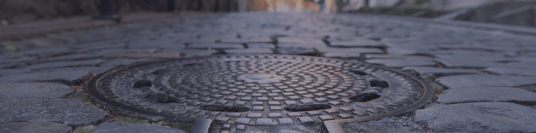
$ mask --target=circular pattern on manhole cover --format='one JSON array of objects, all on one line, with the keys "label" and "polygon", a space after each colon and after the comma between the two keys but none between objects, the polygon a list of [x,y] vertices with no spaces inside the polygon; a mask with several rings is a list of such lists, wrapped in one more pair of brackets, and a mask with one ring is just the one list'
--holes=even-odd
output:
[{"label": "circular pattern on manhole cover", "polygon": [[424,93],[431,89],[415,78],[386,68],[360,63],[352,63],[341,60],[316,57],[273,55],[229,55],[198,58],[180,59],[141,64],[117,69],[106,73],[93,80],[90,91],[97,99],[126,110],[132,109],[139,110],[143,113],[174,115],[192,117],[202,115],[206,115],[215,120],[230,123],[270,125],[275,124],[294,124],[363,117],[385,117],[385,114],[394,115],[412,111],[415,107],[408,108],[407,105],[422,106],[431,96],[421,100],[424,94],[429,95],[434,93]]}]

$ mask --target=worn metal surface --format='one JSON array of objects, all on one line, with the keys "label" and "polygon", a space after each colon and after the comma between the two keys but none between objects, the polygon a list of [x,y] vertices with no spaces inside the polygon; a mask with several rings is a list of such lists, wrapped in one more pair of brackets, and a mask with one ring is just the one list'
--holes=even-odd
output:
[{"label": "worn metal surface", "polygon": [[[399,112],[407,112],[406,106],[410,105],[414,107],[424,105],[423,94],[432,95],[426,85],[407,75],[385,68],[362,63],[353,63],[335,59],[301,56],[271,55],[227,55],[162,61],[125,67],[113,70],[97,78],[91,84],[88,91],[99,100],[126,110],[149,115],[158,115],[166,117],[181,116],[192,117],[206,115],[210,119],[219,122],[252,125],[265,125],[315,123],[321,123],[328,120],[341,120],[355,118],[385,117],[384,113],[395,115]],[[415,101],[421,101],[416,106]]]}]

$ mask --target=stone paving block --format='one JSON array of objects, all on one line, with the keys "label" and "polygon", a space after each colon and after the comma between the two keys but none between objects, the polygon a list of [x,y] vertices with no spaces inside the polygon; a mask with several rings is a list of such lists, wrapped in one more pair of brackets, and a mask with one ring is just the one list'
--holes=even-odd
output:
[{"label": "stone paving block", "polygon": [[527,103],[536,103],[536,93],[528,91],[523,89],[508,87],[470,87],[466,88],[463,87],[459,88],[451,88],[443,92],[438,98],[436,102],[441,103],[450,104],[457,103],[480,102],[504,102]]},{"label": "stone paving block", "polygon": [[399,67],[418,66],[436,66],[436,63],[432,61],[434,60],[422,58],[403,58],[401,59],[370,59],[365,61],[365,62],[373,64],[377,64],[384,65],[388,67]]},{"label": "stone paving block", "polygon": [[325,57],[329,57],[348,58],[357,58],[361,56],[363,54],[381,54],[384,52],[380,49],[376,48],[326,48],[324,49],[316,49],[320,52],[325,53],[323,54]]},{"label": "stone paving block", "polygon": [[495,74],[506,75],[527,75],[536,76],[536,70],[535,72],[534,68],[525,68],[507,67],[488,67],[490,68],[486,68],[485,71],[490,72]]},{"label": "stone paving block", "polygon": [[70,52],[70,48],[64,47],[42,47],[38,48],[28,49],[20,52],[17,54],[27,55],[25,56],[40,57],[45,57],[59,55],[65,54]]},{"label": "stone paving block", "polygon": [[415,114],[415,122],[428,128],[433,130],[435,132],[536,132],[536,126],[533,125],[536,123],[536,111],[533,109],[513,103],[495,102],[485,102],[481,103],[468,103],[428,107],[424,109],[417,110]]},{"label": "stone paving block", "polygon": [[426,59],[430,59],[430,57],[424,56],[408,55],[398,55],[382,54],[366,54],[365,57],[367,59],[404,59],[413,58]]},{"label": "stone paving block", "polygon": [[506,64],[508,65],[506,66],[510,67],[525,68],[536,68],[536,62],[510,62]]},{"label": "stone paving block", "polygon": [[420,54],[429,55],[433,55],[433,51],[437,49],[438,49],[438,47],[434,45],[428,45],[416,44],[416,41],[399,42],[395,41],[386,41],[382,40],[382,42],[388,46],[387,52],[388,54],[401,55],[413,55]]},{"label": "stone paving block", "polygon": [[0,83],[0,99],[15,98],[38,98],[42,97],[51,98],[60,98],[74,91],[75,90],[66,85],[58,83]]},{"label": "stone paving block", "polygon": [[274,52],[269,48],[249,48],[245,49],[228,49],[224,50],[225,53],[230,54],[271,54]]},{"label": "stone paving block", "polygon": [[0,77],[4,75],[10,75],[24,73],[29,72],[32,70],[22,69],[0,69]]},{"label": "stone paving block", "polygon": [[128,59],[122,58],[118,58],[116,59],[112,59],[107,61],[99,66],[100,67],[114,67],[130,65],[137,63],[143,62],[150,61],[150,59]]},{"label": "stone paving block", "polygon": [[99,121],[104,120],[107,113],[104,111],[93,106],[94,105],[87,104],[77,99],[67,99],[45,98],[26,98],[24,99],[4,99],[0,100],[0,122],[15,122],[19,121],[36,122],[60,122],[67,125],[72,126],[85,125],[90,124],[94,124]]},{"label": "stone paving block", "polygon": [[4,83],[15,82],[17,83],[22,82],[45,81],[62,81],[66,82],[70,84],[74,84],[76,81],[80,80],[89,75],[89,70],[74,70],[72,69],[66,68],[64,69],[58,69],[44,70],[35,72],[18,74],[10,75],[5,75],[1,77],[0,78],[0,82]]},{"label": "stone paving block", "polygon": [[344,53],[353,54],[357,53],[366,54],[383,54],[383,51],[381,49],[377,48],[317,48],[318,51],[325,54],[332,53]]},{"label": "stone paving block", "polygon": [[99,58],[99,55],[91,54],[70,54],[68,55],[61,56],[50,58],[44,59],[40,59],[39,62],[45,62],[58,61],[75,60],[86,60]]},{"label": "stone paving block", "polygon": [[189,49],[221,49],[241,49],[245,47],[241,44],[233,44],[215,43],[203,43],[197,44],[193,43],[195,44],[190,44],[186,47]]},{"label": "stone paving block", "polygon": [[[474,58],[483,60],[496,61],[501,61],[510,59],[503,54],[505,53],[497,52],[493,52],[478,50],[436,50],[438,51],[434,51],[434,55],[439,58],[444,57],[457,57]],[[485,46],[480,46],[483,47],[487,47]]]},{"label": "stone paving block", "polygon": [[158,52],[156,53],[117,53],[107,54],[103,56],[106,58],[179,58],[183,56],[179,53],[173,52]]},{"label": "stone paving block", "polygon": [[509,76],[487,75],[457,75],[455,76],[451,76],[443,77],[436,79],[437,82],[449,88],[472,87],[493,87],[491,86],[500,87],[508,87],[526,85],[532,84],[536,84],[536,76]]},{"label": "stone paving block", "polygon": [[280,54],[287,55],[301,55],[312,54],[316,54],[316,50],[315,52],[314,48],[298,47],[290,46],[292,47],[280,47],[276,49],[276,52]]},{"label": "stone paving block", "polygon": [[[20,58],[8,58],[0,59],[0,64],[14,64],[24,62],[32,61],[38,59],[35,57],[22,57]],[[5,56],[7,55],[3,55],[1,56]]]},{"label": "stone paving block", "polygon": [[166,127],[155,125],[134,124],[130,123],[113,122],[111,123],[106,122],[106,123],[101,124],[92,132],[95,133],[117,133],[121,132],[136,133],[180,133],[187,133],[184,131],[179,129]]},{"label": "stone paving block", "polygon": [[431,74],[435,76],[433,77],[439,77],[452,75],[471,74],[486,74],[477,70],[461,69],[450,69],[446,68],[428,67],[406,67],[402,69],[403,71],[412,70],[413,70],[420,74],[421,76]]},{"label": "stone paving block", "polygon": [[33,64],[29,66],[25,67],[25,69],[42,69],[53,68],[66,67],[85,66],[95,66],[105,61],[106,60],[98,59],[94,59],[92,60],[71,61],[68,61],[52,62],[36,64]]},{"label": "stone paving block", "polygon": [[381,120],[377,120],[365,122],[344,123],[342,124],[341,125],[346,132],[385,132],[383,133],[392,132],[423,132],[424,130],[420,126],[413,122],[411,118],[407,117],[403,117],[399,118],[392,117],[390,118],[382,118]]},{"label": "stone paving block", "polygon": [[276,48],[275,45],[267,43],[262,43],[264,44],[247,44],[247,47],[250,48],[267,48],[274,49]]},{"label": "stone paving block", "polygon": [[349,41],[345,41],[329,40],[330,46],[335,47],[381,47],[386,46],[382,43],[377,41],[361,38],[354,38],[353,40]]},{"label": "stone paving block", "polygon": [[7,122],[9,123],[4,123],[0,124],[0,132],[3,133],[66,133],[70,131],[71,129],[72,128],[67,125],[51,122]]},{"label": "stone paving block", "polygon": [[261,43],[271,43],[272,41],[273,40],[268,37],[243,37],[239,38],[233,38],[229,39],[225,38],[226,39],[220,39],[220,43],[230,43],[241,44],[248,43],[246,44]]},{"label": "stone paving block", "polygon": [[136,53],[154,53],[160,51],[160,49],[158,48],[141,48],[137,49],[107,49],[94,51],[90,52],[92,54],[106,56],[104,55],[115,54],[119,54]]},{"label": "stone paving block", "polygon": [[[477,58],[464,56],[460,56],[456,55],[457,56],[444,56],[436,57],[435,60],[441,63],[446,67],[450,67],[469,68],[479,68],[494,67],[498,66],[499,67],[503,67],[507,65],[505,63],[501,63],[498,61],[488,60],[484,58],[490,58],[492,57],[481,56],[479,56],[483,58]],[[512,60],[503,60],[506,61],[514,61]]]}]

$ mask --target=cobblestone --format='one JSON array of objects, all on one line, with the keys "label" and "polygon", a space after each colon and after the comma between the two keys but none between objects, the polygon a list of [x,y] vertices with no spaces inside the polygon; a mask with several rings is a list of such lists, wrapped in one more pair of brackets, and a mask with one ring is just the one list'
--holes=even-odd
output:
[{"label": "cobblestone", "polygon": [[415,114],[415,121],[419,124],[421,124],[434,131],[441,132],[536,132],[536,128],[533,123],[536,123],[536,113],[533,109],[512,103],[494,102],[484,102],[482,103],[467,103],[439,106],[434,106],[419,110]]},{"label": "cobblestone", "polygon": [[44,98],[28,98],[24,99],[4,99],[0,100],[0,106],[10,108],[4,108],[0,109],[0,122],[14,122],[18,121],[37,122],[60,122],[67,125],[72,126],[77,126],[82,125],[93,124],[103,120],[107,114],[106,112],[91,105],[83,103],[83,102],[77,99],[66,99]]},{"label": "cobblestone", "polygon": [[166,127],[154,125],[133,124],[131,123],[111,122],[113,123],[104,123],[99,125],[93,132],[94,133],[115,133],[119,132],[140,133],[145,133],[149,132],[156,133],[186,133],[186,132],[179,129],[177,129]]},{"label": "cobblestone", "polygon": [[[52,124],[50,131],[57,129],[59,132],[84,125],[95,124],[98,132],[140,132],[152,129],[166,131],[177,130],[156,126],[116,123],[98,123],[104,120],[105,112],[77,100],[58,99],[73,91],[65,85],[78,85],[93,74],[99,74],[114,68],[149,61],[228,54],[267,54],[319,56],[352,60],[399,68],[405,71],[415,71],[421,78],[435,80],[448,88],[433,104],[417,111],[409,118],[403,118],[402,126],[417,129],[415,122],[435,132],[534,132],[534,107],[528,108],[526,104],[534,104],[533,86],[536,82],[535,42],[533,29],[502,31],[500,27],[470,23],[463,24],[397,17],[347,14],[328,15],[306,14],[292,14],[249,12],[251,13],[198,14],[142,23],[131,23],[99,28],[52,33],[20,40],[2,41],[2,45],[14,43],[21,51],[8,51],[0,49],[0,120],[0,132],[29,127],[28,132],[45,131],[44,127]],[[269,89],[245,90],[238,92],[234,90],[211,89],[210,96],[200,92],[187,98],[199,100],[184,105],[202,105],[203,101],[219,104],[250,107],[254,114],[249,118],[234,118],[241,116],[247,117],[249,112],[216,113],[197,110],[186,110],[189,116],[202,115],[217,116],[215,123],[224,121],[231,125],[220,130],[226,132],[322,132],[312,124],[326,120],[349,119],[366,115],[377,110],[373,109],[366,110],[342,107],[352,103],[351,99],[343,99],[358,95],[289,85],[282,83],[273,91]],[[378,121],[348,123],[353,128],[360,131],[398,131],[400,123],[394,118],[386,118]],[[284,112],[285,105],[300,105],[323,102],[336,108],[319,111]],[[125,93],[130,95],[146,93],[140,90]],[[355,70],[356,75],[373,72]],[[368,104],[363,104],[359,107],[373,107]],[[165,103],[172,105],[181,105],[184,103]],[[322,70],[310,69],[310,73]],[[405,131],[414,131],[407,128],[401,128]],[[336,77],[328,75],[330,81]],[[57,83],[39,83],[35,82],[61,82]],[[254,124],[265,124],[272,128]],[[166,111],[173,108],[160,108]]]},{"label": "cobblestone", "polygon": [[536,93],[521,89],[509,87],[471,87],[467,88],[451,88],[443,92],[438,98],[436,102],[448,104],[458,103],[479,102],[503,102],[526,103],[536,103]]},{"label": "cobblestone", "polygon": [[35,132],[44,133],[65,133],[70,131],[71,129],[72,128],[67,125],[51,122],[10,122],[6,123],[1,123],[0,126],[0,132],[5,133],[37,133]]},{"label": "cobblestone", "polygon": [[60,98],[68,94],[73,92],[73,89],[66,85],[61,84],[57,83],[0,83],[0,99],[17,98],[41,98],[39,97],[48,98]]},{"label": "cobblestone", "polygon": [[449,88],[470,87],[508,87],[519,86],[523,85],[536,84],[536,76],[508,76],[486,75],[455,75],[457,76],[452,76],[442,77],[435,80],[438,82],[444,85]]}]

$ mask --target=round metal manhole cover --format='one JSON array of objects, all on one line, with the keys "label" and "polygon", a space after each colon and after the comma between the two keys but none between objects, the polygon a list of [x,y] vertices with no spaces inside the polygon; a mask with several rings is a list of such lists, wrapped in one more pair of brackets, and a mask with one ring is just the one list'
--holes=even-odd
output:
[{"label": "round metal manhole cover", "polygon": [[374,66],[362,63],[354,63],[336,59],[300,56],[268,55],[232,55],[170,60],[130,66],[110,71],[94,79],[90,88],[90,93],[99,100],[126,110],[134,110],[138,113],[161,114],[168,116],[187,116],[192,117],[205,115],[214,120],[229,123],[251,124],[256,125],[295,124],[364,117],[377,118],[409,112],[423,105],[432,98],[431,88],[411,76],[382,67]]}]

